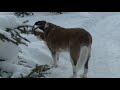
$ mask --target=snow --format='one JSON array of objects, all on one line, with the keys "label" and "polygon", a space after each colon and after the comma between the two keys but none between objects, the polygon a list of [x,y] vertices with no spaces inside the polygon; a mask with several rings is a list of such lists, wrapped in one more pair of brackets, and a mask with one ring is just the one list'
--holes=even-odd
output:
[{"label": "snow", "polygon": [[10,28],[14,28],[19,25],[20,25],[19,21],[18,23],[15,16],[13,15],[0,15],[0,29]]},{"label": "snow", "polygon": [[[119,67],[120,59],[119,61],[120,57],[120,53],[119,55],[120,50],[119,48],[120,42],[119,44],[120,38],[120,20],[119,22],[120,16],[118,15],[113,15],[115,16],[110,16],[96,24],[96,25],[93,30],[94,30],[93,37],[94,37],[93,50],[94,54],[93,52],[93,57],[91,59],[92,65],[89,66],[93,66],[89,69],[93,72],[90,72],[90,76],[93,77],[112,77],[110,78],[120,77],[120,73],[118,73],[119,71],[120,65]],[[93,74],[94,72],[94,76]]]},{"label": "snow", "polygon": [[[5,41],[4,44],[0,39],[0,59],[4,59],[9,61],[15,58],[16,58],[16,57],[18,54],[18,50],[19,48],[17,46],[10,42]],[[10,33],[6,32],[5,29],[8,28],[14,28],[19,25],[20,25],[19,21],[18,23],[15,16],[11,15],[0,15],[0,33],[5,35],[7,37],[13,40],[10,35]]]},{"label": "snow", "polygon": [[[5,33],[9,38],[9,33],[4,32],[5,27],[9,28],[14,27],[21,24],[20,22],[22,22],[26,20],[30,21],[26,24],[34,25],[35,21],[45,20],[53,23],[67,28],[67,27],[71,28],[76,27],[84,28],[92,34],[93,40],[91,57],[89,63],[88,78],[119,78],[120,76],[119,70],[120,66],[120,53],[119,55],[120,50],[119,45],[120,47],[120,13],[118,12],[64,12],[63,14],[59,14],[55,15],[48,12],[34,12],[34,16],[26,16],[22,18],[20,17],[16,17],[10,12],[0,12],[0,33]],[[0,62],[0,68],[4,71],[12,72],[13,73],[12,78],[16,78],[21,77],[21,73],[23,75],[27,75],[30,71],[31,69],[35,67],[36,64],[40,65],[47,64],[51,66],[52,66],[53,62],[50,51],[43,41],[41,41],[36,37],[33,35],[22,35],[32,42],[27,45],[29,46],[20,45],[18,48],[16,45],[7,42],[3,43],[0,40],[0,59],[4,59],[7,61],[3,62]],[[60,54],[60,59],[58,63],[59,67],[57,68],[52,68],[47,72],[51,72],[48,74],[44,75],[48,78],[69,78],[72,74],[72,66],[70,60],[69,53],[65,52],[64,52]],[[10,76],[3,72],[2,77],[6,77]],[[17,56],[21,57],[20,58],[19,60]],[[23,52],[19,52],[19,51],[19,50]],[[81,72],[80,70],[79,75]]]}]

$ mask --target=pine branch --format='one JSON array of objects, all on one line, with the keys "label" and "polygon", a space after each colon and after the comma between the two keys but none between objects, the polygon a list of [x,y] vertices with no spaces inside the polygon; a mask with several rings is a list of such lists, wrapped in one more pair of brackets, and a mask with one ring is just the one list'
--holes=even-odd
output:
[{"label": "pine branch", "polygon": [[18,45],[18,43],[8,38],[4,35],[0,33],[0,38],[4,43],[5,41],[5,40],[9,42],[11,42],[17,45]]},{"label": "pine branch", "polygon": [[39,65],[41,66],[35,65],[37,66],[33,69],[32,70],[27,76],[23,77],[23,76],[22,74],[22,78],[31,78],[33,74],[34,75],[36,73],[39,75],[35,76],[40,78],[43,77],[45,78],[44,74],[43,76],[44,72],[45,72],[53,67],[54,66],[51,67],[47,65]]},{"label": "pine branch", "polygon": [[18,36],[24,40],[30,43],[30,41],[23,37],[16,31],[15,31]]},{"label": "pine branch", "polygon": [[[17,44],[23,44],[27,46],[29,46],[26,43],[21,41],[22,36],[19,35],[19,33],[17,31],[14,30],[17,33],[18,36],[16,36],[12,33],[12,31],[9,31],[11,33],[11,36],[16,41]],[[25,39],[26,41],[28,41]],[[10,29],[9,29],[10,30]],[[19,37],[18,36],[19,36]],[[29,41],[30,42],[30,41]]]},{"label": "pine branch", "polygon": [[0,63],[1,62],[6,60],[0,59]]},{"label": "pine branch", "polygon": [[[23,43],[22,39],[30,43],[30,41],[24,37],[23,37],[19,34],[21,33],[24,34],[31,34],[32,32],[31,33],[32,29],[33,26],[29,25],[22,25],[20,26],[19,26],[15,28],[11,29],[12,28],[6,28],[6,31],[11,34],[11,38],[15,40],[17,42],[13,42],[13,41],[11,42],[18,44],[16,45],[21,44],[23,44],[27,46],[28,46],[24,41]],[[8,40],[6,37],[5,40],[10,41],[12,40]],[[4,40],[1,36],[1,40],[4,41]],[[28,28],[31,28],[29,31]],[[17,30],[21,31],[20,32],[20,33],[18,31]],[[14,33],[13,34],[13,32],[14,32]]]},{"label": "pine branch", "polygon": [[[22,26],[18,26],[18,27],[14,29],[17,29],[21,31],[21,33],[27,34],[31,34],[31,30],[33,26],[29,25],[20,25]],[[25,28],[31,28],[31,29],[27,31]],[[23,29],[22,30],[22,28],[23,28]]]}]

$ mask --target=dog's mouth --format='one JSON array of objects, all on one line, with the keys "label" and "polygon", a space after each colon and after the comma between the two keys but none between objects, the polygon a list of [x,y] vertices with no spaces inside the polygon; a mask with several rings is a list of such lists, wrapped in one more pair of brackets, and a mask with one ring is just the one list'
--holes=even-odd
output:
[{"label": "dog's mouth", "polygon": [[38,27],[40,26],[34,25],[32,28],[33,35],[35,32],[43,32],[43,30]]},{"label": "dog's mouth", "polygon": [[40,27],[36,25],[35,25],[32,27],[32,31],[34,31]]}]

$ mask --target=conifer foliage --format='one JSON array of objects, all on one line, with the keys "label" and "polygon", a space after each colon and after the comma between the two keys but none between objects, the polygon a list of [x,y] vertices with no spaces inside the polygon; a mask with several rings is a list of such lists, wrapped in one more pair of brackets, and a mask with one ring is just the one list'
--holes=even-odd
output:
[{"label": "conifer foliage", "polygon": [[15,15],[19,17],[30,16],[34,14],[33,12],[14,12],[14,16]]}]

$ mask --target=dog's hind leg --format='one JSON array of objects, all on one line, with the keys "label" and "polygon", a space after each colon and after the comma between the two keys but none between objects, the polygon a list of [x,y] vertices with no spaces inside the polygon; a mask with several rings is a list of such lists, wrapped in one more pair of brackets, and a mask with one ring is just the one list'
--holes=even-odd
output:
[{"label": "dog's hind leg", "polygon": [[[78,71],[83,69],[87,60],[89,52],[88,47],[87,46],[84,46],[80,47],[80,52],[78,60],[76,63],[76,66],[74,63],[73,68],[73,78],[76,78],[77,77],[77,73]],[[84,76],[85,72],[84,72],[82,76],[83,76]],[[87,71],[86,70],[86,72],[87,72]],[[82,77],[82,78],[83,78],[84,77]]]},{"label": "dog's hind leg", "polygon": [[91,56],[91,48],[89,46],[89,51],[86,63],[85,62],[84,69],[83,76],[81,77],[86,78],[87,78],[88,68],[88,66],[89,60]]}]

